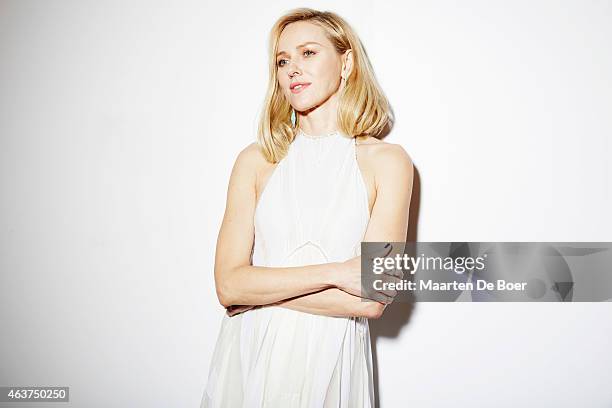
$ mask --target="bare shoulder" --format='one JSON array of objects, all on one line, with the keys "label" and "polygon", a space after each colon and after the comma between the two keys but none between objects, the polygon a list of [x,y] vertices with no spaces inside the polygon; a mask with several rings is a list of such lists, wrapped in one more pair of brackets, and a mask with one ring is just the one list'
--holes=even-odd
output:
[{"label": "bare shoulder", "polygon": [[370,167],[376,172],[383,170],[386,172],[400,171],[398,172],[412,172],[413,164],[411,157],[400,144],[389,143],[373,137],[358,137],[357,142]]},{"label": "bare shoulder", "polygon": [[413,163],[411,158],[402,145],[396,144],[386,143],[384,147],[377,152],[374,159],[378,168],[385,171],[386,174],[394,173],[395,175],[404,174],[410,174],[413,170]]},{"label": "bare shoulder", "polygon": [[266,161],[260,148],[259,144],[256,142],[252,142],[241,150],[236,160],[246,164],[254,165],[261,164]]},{"label": "bare shoulder", "polygon": [[263,169],[265,169],[269,164],[266,160],[257,142],[252,142],[241,150],[237,156],[234,167],[241,169],[241,173],[250,173],[254,178]]},{"label": "bare shoulder", "polygon": [[255,192],[255,197],[256,203],[262,190],[262,186],[270,175],[276,165],[267,161],[260,146],[257,142],[252,142],[240,151],[236,160],[235,167],[241,175],[240,179],[244,180],[244,183],[248,183],[248,189],[253,188]]}]

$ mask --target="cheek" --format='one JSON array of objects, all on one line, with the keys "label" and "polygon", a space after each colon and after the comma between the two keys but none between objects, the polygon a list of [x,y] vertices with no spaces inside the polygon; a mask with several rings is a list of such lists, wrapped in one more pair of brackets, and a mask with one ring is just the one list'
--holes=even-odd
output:
[{"label": "cheek", "polygon": [[322,96],[326,96],[331,93],[335,90],[335,83],[333,73],[332,75],[329,71],[324,73],[319,77],[318,84],[318,93]]},{"label": "cheek", "polygon": [[278,86],[280,89],[280,91],[283,95],[288,96],[290,95],[290,91],[288,90],[289,82],[288,80],[280,80],[279,78],[278,82]]},{"label": "cheek", "polygon": [[316,69],[316,79],[319,85],[319,89],[327,91],[332,91],[335,89],[337,81],[336,78],[335,69],[336,67],[332,64],[326,63],[328,64],[320,64]]}]

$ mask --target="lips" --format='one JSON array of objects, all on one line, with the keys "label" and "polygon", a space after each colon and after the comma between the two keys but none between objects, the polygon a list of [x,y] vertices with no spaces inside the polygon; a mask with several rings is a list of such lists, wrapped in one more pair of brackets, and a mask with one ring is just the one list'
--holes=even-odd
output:
[{"label": "lips", "polygon": [[299,93],[305,89],[311,84],[309,83],[301,82],[297,82],[290,85],[290,89],[292,93]]}]

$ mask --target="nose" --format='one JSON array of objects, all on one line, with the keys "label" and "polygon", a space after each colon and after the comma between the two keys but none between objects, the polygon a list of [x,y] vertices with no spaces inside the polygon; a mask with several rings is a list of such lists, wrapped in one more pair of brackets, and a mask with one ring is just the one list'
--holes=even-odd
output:
[{"label": "nose", "polygon": [[291,77],[292,79],[295,75],[300,73],[300,70],[295,63],[296,62],[290,62],[289,65],[288,70],[290,79]]}]

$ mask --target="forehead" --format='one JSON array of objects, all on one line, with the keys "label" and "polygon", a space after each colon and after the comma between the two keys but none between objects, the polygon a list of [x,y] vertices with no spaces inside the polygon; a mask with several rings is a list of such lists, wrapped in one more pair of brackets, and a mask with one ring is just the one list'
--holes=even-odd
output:
[{"label": "forehead", "polygon": [[324,29],[317,25],[306,21],[299,21],[287,25],[283,30],[279,38],[278,45],[278,53],[289,52],[294,49],[299,45],[311,41],[317,42],[325,46],[331,45],[325,34]]}]

